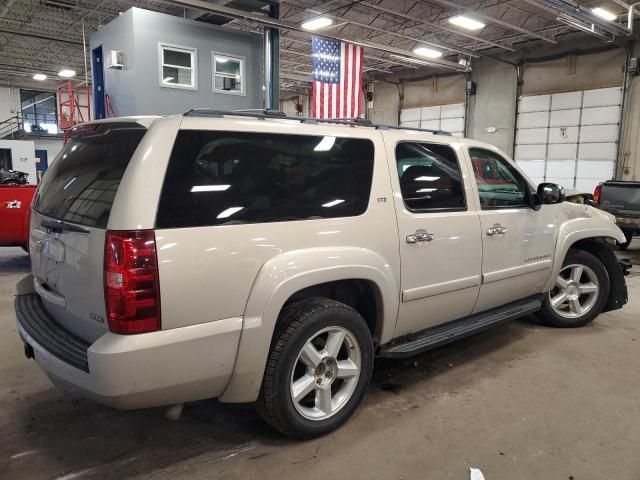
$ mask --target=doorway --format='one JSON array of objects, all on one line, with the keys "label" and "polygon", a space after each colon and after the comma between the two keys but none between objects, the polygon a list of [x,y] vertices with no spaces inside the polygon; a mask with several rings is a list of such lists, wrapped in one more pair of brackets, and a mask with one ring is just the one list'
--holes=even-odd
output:
[{"label": "doorway", "polygon": [[5,169],[7,170],[11,170],[12,168],[12,150],[9,148],[0,148],[0,167]]},{"label": "doorway", "polygon": [[95,119],[102,119],[106,118],[104,83],[104,77],[103,56],[102,45],[93,49],[92,54],[93,80],[94,108]]}]

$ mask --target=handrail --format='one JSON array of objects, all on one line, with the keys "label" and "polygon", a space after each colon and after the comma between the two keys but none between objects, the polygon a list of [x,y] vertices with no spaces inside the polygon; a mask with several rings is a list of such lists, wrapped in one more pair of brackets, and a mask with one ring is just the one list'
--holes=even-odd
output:
[{"label": "handrail", "polygon": [[20,114],[15,114],[15,115],[5,120],[0,122],[0,139],[11,136],[12,140],[17,133],[18,137],[24,129],[24,123]]}]

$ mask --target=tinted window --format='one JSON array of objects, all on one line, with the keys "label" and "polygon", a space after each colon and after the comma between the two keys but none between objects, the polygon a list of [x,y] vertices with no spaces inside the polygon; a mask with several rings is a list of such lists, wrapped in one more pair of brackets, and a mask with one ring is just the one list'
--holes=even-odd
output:
[{"label": "tinted window", "polygon": [[118,187],[130,160],[134,152],[146,131],[141,125],[133,123],[88,124],[82,132],[70,140],[49,167],[38,190],[35,206],[36,211],[50,217],[91,227],[106,228],[111,209]]},{"label": "tinted window", "polygon": [[499,155],[491,151],[473,147],[469,150],[479,193],[481,209],[520,207],[527,206],[526,200],[527,184],[525,180],[512,165]]},{"label": "tinted window", "polygon": [[466,209],[463,185],[456,155],[452,148],[445,145],[409,142],[401,142],[396,147],[396,158],[401,190],[405,206],[412,212],[449,209]]},{"label": "tinted window", "polygon": [[158,228],[175,228],[214,225],[271,222],[353,216],[362,214],[367,209],[372,178],[374,149],[370,140],[315,136],[184,130],[178,134],[168,167],[159,205],[157,224]]}]

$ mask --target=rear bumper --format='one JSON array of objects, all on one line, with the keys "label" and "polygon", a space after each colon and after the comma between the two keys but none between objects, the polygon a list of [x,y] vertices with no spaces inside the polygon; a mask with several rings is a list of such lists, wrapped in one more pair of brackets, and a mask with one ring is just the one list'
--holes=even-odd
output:
[{"label": "rear bumper", "polygon": [[218,397],[224,391],[233,371],[242,325],[242,317],[236,317],[185,327],[137,335],[119,335],[107,333],[90,345],[67,332],[49,316],[36,294],[16,296],[16,312],[18,329],[23,341],[32,348],[36,362],[56,385],[115,408],[130,409],[165,405]]}]

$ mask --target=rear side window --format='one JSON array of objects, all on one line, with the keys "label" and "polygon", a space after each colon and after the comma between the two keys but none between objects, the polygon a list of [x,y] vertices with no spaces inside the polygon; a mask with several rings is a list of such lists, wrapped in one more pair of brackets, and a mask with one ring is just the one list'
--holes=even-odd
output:
[{"label": "rear side window", "polygon": [[370,140],[321,136],[289,135],[237,132],[182,130],[177,136],[167,171],[159,205],[156,224],[158,228],[179,228],[216,225],[287,221],[356,216],[365,212],[368,205],[373,172],[374,147]]},{"label": "rear side window", "polygon": [[399,179],[403,200],[408,210],[415,213],[448,210],[466,210],[466,204],[462,179],[457,157],[453,149],[447,145],[412,142],[401,142],[396,147],[395,153]]},{"label": "rear side window", "polygon": [[72,138],[56,158],[44,176],[39,188],[34,207],[39,213],[53,218],[96,228],[106,228],[113,202],[121,180],[132,156],[146,131],[139,123],[112,123],[91,124],[82,127],[82,132]]}]

